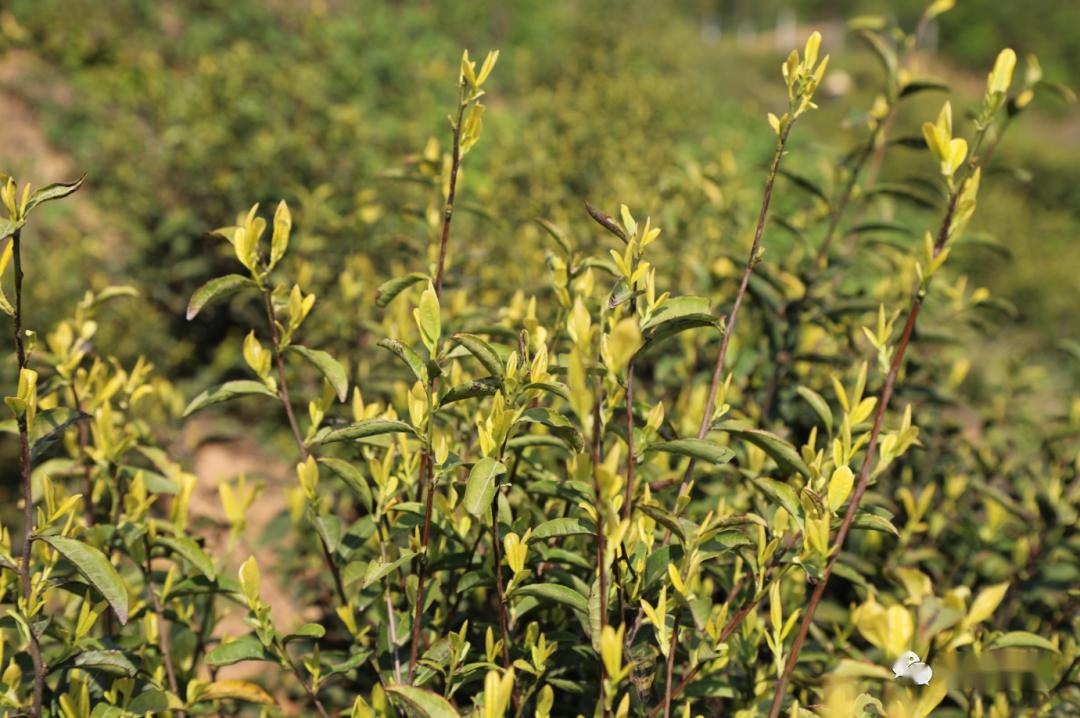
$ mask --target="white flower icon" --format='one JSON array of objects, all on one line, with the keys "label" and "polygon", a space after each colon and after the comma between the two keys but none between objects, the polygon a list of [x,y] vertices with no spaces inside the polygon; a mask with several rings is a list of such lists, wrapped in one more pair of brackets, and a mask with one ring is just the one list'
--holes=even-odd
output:
[{"label": "white flower icon", "polygon": [[909,677],[915,684],[922,685],[926,685],[930,682],[933,672],[930,666],[921,660],[917,654],[911,651],[908,651],[901,655],[892,667],[894,674],[894,678]]}]

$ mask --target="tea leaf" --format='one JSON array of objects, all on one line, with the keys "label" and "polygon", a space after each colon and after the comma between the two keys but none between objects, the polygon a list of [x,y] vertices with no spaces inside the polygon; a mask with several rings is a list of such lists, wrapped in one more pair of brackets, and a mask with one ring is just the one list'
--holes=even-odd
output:
[{"label": "tea leaf", "polygon": [[78,667],[131,677],[135,676],[139,671],[123,651],[117,650],[89,650],[77,654],[73,664]]},{"label": "tea leaf", "polygon": [[187,308],[186,317],[189,321],[195,318],[206,305],[213,300],[227,295],[245,288],[257,288],[256,283],[249,278],[235,274],[230,274],[210,280],[195,291],[190,300]]},{"label": "tea leaf", "polygon": [[799,473],[806,477],[810,477],[810,471],[794,446],[777,435],[760,429],[744,428],[732,422],[719,422],[712,425],[712,430],[724,431],[737,438],[748,442],[760,448],[777,463],[781,470],[787,473]]},{"label": "tea leaf", "polygon": [[405,704],[422,718],[459,718],[459,715],[445,698],[430,691],[410,686],[400,685],[390,685],[386,687],[387,692],[400,698]]},{"label": "tea leaf", "polygon": [[735,455],[732,450],[705,439],[686,438],[669,441],[656,442],[647,446],[645,453],[660,452],[684,456],[718,465],[729,462]]},{"label": "tea leaf", "polygon": [[24,214],[28,214],[38,205],[45,202],[60,199],[69,196],[80,188],[86,178],[85,174],[74,182],[68,183],[56,183],[48,185],[32,193],[27,202]]},{"label": "tea leaf", "polygon": [[207,664],[213,667],[222,667],[245,661],[273,661],[274,657],[266,650],[255,634],[250,634],[234,640],[220,644],[208,652],[206,658]]},{"label": "tea leaf", "polygon": [[831,437],[833,428],[833,417],[831,409],[822,396],[815,391],[805,386],[799,386],[796,390],[798,394],[806,400],[821,420],[823,426]]},{"label": "tea leaf", "polygon": [[362,472],[352,464],[344,460],[334,457],[319,457],[318,462],[326,466],[345,483],[348,488],[359,498],[366,511],[370,513],[373,508],[373,498],[371,490]]},{"label": "tea leaf", "polygon": [[476,335],[465,333],[451,335],[450,340],[465,347],[484,367],[492,376],[502,378],[504,371],[503,363],[493,348],[485,341]]},{"label": "tea leaf", "polygon": [[199,693],[198,702],[229,699],[274,706],[277,702],[263,689],[256,684],[240,680],[218,680],[207,686]]},{"label": "tea leaf", "polygon": [[576,518],[567,517],[552,519],[542,523],[534,529],[529,539],[529,544],[551,538],[577,535],[588,535],[593,536],[597,533],[595,526]]},{"label": "tea leaf", "polygon": [[377,290],[375,303],[377,307],[384,308],[396,297],[414,284],[428,280],[428,275],[421,273],[411,273],[405,276],[392,279],[382,284]]},{"label": "tea leaf", "polygon": [[490,509],[497,487],[497,477],[505,473],[507,469],[503,463],[489,457],[485,457],[476,463],[471,470],[466,486],[463,504],[464,508],[472,515],[478,517],[486,516]]},{"label": "tea leaf", "polygon": [[753,480],[754,485],[778,504],[784,508],[791,517],[796,518],[802,516],[801,504],[797,494],[794,489],[786,484],[767,477],[758,477]]},{"label": "tea leaf", "polygon": [[387,349],[396,355],[404,361],[410,369],[417,380],[426,385],[429,381],[428,374],[424,360],[413,350],[409,347],[396,340],[390,339],[382,339],[377,344],[377,346]]},{"label": "tea leaf", "polygon": [[159,536],[156,541],[157,544],[164,546],[174,553],[185,559],[201,573],[212,581],[217,577],[213,562],[195,541],[185,536]]},{"label": "tea leaf", "polygon": [[188,405],[184,411],[183,416],[185,417],[210,406],[243,396],[254,395],[259,395],[277,398],[277,395],[262,383],[251,380],[234,380],[204,391],[197,395]]},{"label": "tea leaf", "polygon": [[310,363],[320,371],[333,388],[339,400],[343,402],[348,398],[348,381],[344,367],[327,352],[298,345],[290,345],[286,347],[286,351],[297,354]]},{"label": "tea leaf", "polygon": [[579,592],[560,584],[548,583],[541,584],[530,584],[521,586],[514,590],[513,596],[529,596],[567,606],[583,614],[588,616],[588,599]]},{"label": "tea leaf", "polygon": [[391,433],[416,433],[412,426],[402,421],[385,419],[366,419],[337,428],[325,427],[318,432],[310,443],[312,446],[345,441],[351,441]]},{"label": "tea leaf", "polygon": [[1059,649],[1046,639],[1038,635],[1023,631],[1012,631],[1000,635],[991,640],[987,650],[999,650],[1007,648],[1029,648],[1059,653]]},{"label": "tea leaf", "polygon": [[49,536],[39,538],[54,548],[75,565],[78,571],[109,603],[121,624],[126,624],[128,616],[128,596],[125,586],[116,570],[101,551],[79,540],[57,536]]}]

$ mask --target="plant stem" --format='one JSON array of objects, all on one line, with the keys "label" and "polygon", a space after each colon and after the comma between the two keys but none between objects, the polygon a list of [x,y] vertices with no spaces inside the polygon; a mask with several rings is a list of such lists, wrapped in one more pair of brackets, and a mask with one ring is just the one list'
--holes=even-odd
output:
[{"label": "plant stem", "polygon": [[[431,454],[431,447],[434,398],[437,388],[437,377],[431,377],[428,394],[429,412],[427,441],[422,457],[420,491],[426,493],[425,513],[422,534],[422,552],[418,568],[417,597],[412,626],[409,669],[408,676],[411,685],[416,667],[426,574],[426,569],[433,505],[433,458]],[[447,246],[454,209],[458,175],[461,161],[460,143],[461,127],[467,103],[460,98],[457,119],[452,128],[452,160],[447,198],[443,213],[443,220],[434,289],[437,298],[441,296],[441,292]]]},{"label": "plant stem", "polygon": [[[153,585],[150,553],[151,549],[148,537],[144,535],[143,539],[145,554],[144,579],[149,597],[158,621],[159,649],[162,655],[170,690],[177,696],[181,695],[179,690],[171,655],[171,639],[169,633],[169,627],[165,619],[162,606]],[[179,710],[178,715],[183,718],[185,713]]]},{"label": "plant stem", "polygon": [[502,655],[504,666],[507,670],[511,667],[509,648],[510,638],[508,620],[506,609],[506,598],[504,590],[502,566],[502,553],[500,543],[497,512],[497,504],[498,492],[493,499],[491,509],[492,521],[493,557],[495,565],[495,576],[498,607],[498,616],[499,626],[502,642]]},{"label": "plant stem", "polygon": [[[387,609],[389,638],[392,649],[394,664],[394,677],[397,684],[401,684],[401,665],[397,637],[396,623],[390,591],[390,583],[385,581],[384,592]],[[386,544],[389,540],[389,527],[386,527],[386,536],[384,537],[377,521],[376,528],[379,533],[380,554],[384,565],[388,561],[387,557]]]},{"label": "plant stem", "polygon": [[281,655],[294,673],[305,692],[321,717],[322,718],[330,718],[329,714],[299,668],[288,653],[284,646],[278,646]]},{"label": "plant stem", "polygon": [[[785,126],[777,139],[773,158],[766,181],[752,246],[731,311],[725,319],[721,342],[710,386],[697,435],[697,439],[703,439],[709,432],[719,386],[722,376],[728,347],[748,285],[754,267],[758,261],[768,213],[774,186],[789,134],[795,121],[791,121]],[[688,489],[696,464],[695,460],[691,459],[680,482],[678,495],[683,497]],[[639,608],[634,627],[627,635],[627,647],[632,642],[642,621],[643,609]],[[670,542],[671,534],[670,530],[665,533],[661,546],[665,546]]]},{"label": "plant stem", "polygon": [[447,246],[453,214],[458,175],[461,161],[460,142],[461,128],[466,104],[459,99],[459,109],[456,122],[453,127],[452,156],[447,199],[444,209],[438,261],[434,285],[436,296],[440,296],[441,292]]},{"label": "plant stem", "polygon": [[666,662],[665,673],[665,691],[662,705],[663,709],[664,718],[670,718],[670,712],[671,702],[673,698],[672,684],[675,656],[677,651],[679,630],[679,622],[681,618],[681,609],[677,609],[673,616],[673,620],[672,633]]},{"label": "plant stem", "polygon": [[[420,639],[421,619],[423,608],[427,561],[428,561],[427,550],[429,546],[434,492],[430,448],[425,448],[421,458],[421,488],[426,491],[426,501],[423,528],[421,539],[422,551],[419,561],[417,591],[412,624],[408,683],[412,683],[418,659],[418,648]],[[429,429],[429,446],[430,444],[430,427]],[[431,420],[429,416],[429,428]]]},{"label": "plant stem", "polygon": [[[25,412],[16,419],[20,441],[20,467],[23,491],[24,513],[23,549],[20,571],[23,597],[28,610],[32,592],[31,559],[34,523],[29,434],[27,419]],[[17,359],[20,373],[28,367],[22,324],[22,285],[24,277],[21,259],[21,230],[16,230],[12,236],[12,245],[14,272],[15,311],[13,319]],[[33,716],[41,716],[45,671],[38,639],[33,630],[32,623],[27,615],[27,621],[31,624],[29,648],[34,669]]]},{"label": "plant stem", "polygon": [[627,367],[626,376],[626,394],[625,401],[626,405],[627,421],[626,425],[628,454],[627,458],[626,485],[623,512],[624,519],[628,520],[632,517],[633,487],[636,458],[635,454],[634,435],[633,400],[634,374],[634,366],[632,358]]},{"label": "plant stem", "polygon": [[[807,636],[817,608],[823,596],[836,562],[841,552],[870,479],[879,436],[885,414],[894,391],[896,380],[927,292],[921,288],[913,298],[906,323],[877,402],[877,407],[865,455],[851,500],[839,529],[821,579],[817,583],[804,613],[787,662],[778,682],[768,718],[778,718],[787,686]],[[962,184],[951,194],[945,216],[934,245],[933,256],[938,257],[948,239]]]},{"label": "plant stem", "polygon": [[[596,529],[598,584],[600,608],[600,630],[602,631],[607,622],[607,591],[605,537],[604,531],[602,494],[599,478],[599,471],[602,435],[600,405],[600,396],[597,397],[593,407],[593,436],[591,454],[592,465],[591,470],[595,494],[597,522]],[[602,660],[600,666],[599,699],[602,715],[606,715],[604,684],[606,680],[606,670]]]},{"label": "plant stem", "polygon": [[[768,592],[763,590],[744,605],[725,625],[718,636],[717,643],[724,643],[738,627],[749,613],[757,606]],[[765,583],[772,573],[779,564],[783,556],[798,540],[801,534],[795,532],[785,540],[781,550],[774,555],[765,573]],[[703,667],[703,662],[696,662],[676,687],[670,690],[670,700],[678,698],[694,679]],[[724,604],[728,606],[740,588],[740,583],[735,583],[725,600]],[[648,714],[649,718],[657,716],[665,704],[661,704],[652,709]]]},{"label": "plant stem", "polygon": [[[769,208],[776,178],[784,152],[789,134],[795,121],[786,124],[777,139],[774,154],[765,186],[751,250],[730,312],[726,318],[722,333],[722,338],[710,386],[698,431],[697,438],[702,439],[708,434],[719,386],[723,375],[726,354],[748,286],[753,269],[760,259],[760,253]],[[692,478],[695,463],[692,459],[680,483],[679,496],[684,494]]]},{"label": "plant stem", "polygon": [[[299,452],[301,461],[306,461],[309,456],[309,452],[299,428],[292,406],[286,376],[280,336],[275,319],[270,288],[264,288],[263,293],[265,309],[271,335],[274,359],[278,375],[278,396],[283,404],[290,429]],[[319,540],[325,562],[332,576],[337,594],[343,606],[348,606],[348,600],[339,571],[332,554],[323,538],[319,534]]]}]

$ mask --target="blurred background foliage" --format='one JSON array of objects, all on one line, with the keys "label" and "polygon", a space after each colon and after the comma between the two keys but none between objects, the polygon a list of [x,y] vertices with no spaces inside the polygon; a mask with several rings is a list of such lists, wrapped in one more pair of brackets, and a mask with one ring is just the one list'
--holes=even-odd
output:
[{"label": "blurred background foliage", "polygon": [[[65,314],[84,286],[136,281],[143,294],[103,336],[121,358],[147,353],[175,374],[203,365],[231,328],[225,314],[196,326],[184,323],[181,308],[193,288],[223,267],[224,251],[202,235],[255,203],[286,198],[295,210],[313,286],[344,294],[365,321],[373,287],[430,245],[424,216],[437,205],[437,194],[393,174],[414,175],[430,137],[445,147],[445,120],[458,48],[502,47],[501,79],[487,118],[489,137],[470,164],[461,233],[470,267],[500,266],[500,274],[470,273],[492,307],[515,289],[542,292],[547,279],[532,271],[546,242],[531,220],[541,215],[590,235],[580,204],[585,198],[604,207],[626,198],[655,217],[707,267],[718,246],[734,247],[752,214],[754,186],[745,195],[719,196],[717,182],[768,158],[773,138],[762,130],[763,108],[777,106],[775,83],[761,82],[806,24],[823,28],[835,61],[831,94],[794,146],[804,175],[821,178],[837,153],[847,148],[854,107],[866,106],[880,80],[869,53],[844,32],[840,18],[879,11],[910,25],[921,11],[921,1],[607,2],[408,3],[215,1],[161,4],[139,0],[13,0],[3,11],[4,90],[10,102],[23,102],[45,130],[47,149],[91,170],[83,210],[53,220],[37,250],[48,257],[48,280],[34,283],[57,317]],[[996,165],[1010,177],[993,185],[977,220],[1004,248],[999,254],[975,253],[963,257],[974,284],[988,286],[1018,309],[1008,348],[1047,351],[1073,330],[1080,202],[1079,121],[1051,99],[1039,102],[1039,115],[1012,133]],[[1076,3],[1040,1],[1038,13],[1020,4],[967,0],[944,17],[930,37],[947,63],[918,57],[915,66],[951,82],[955,93],[978,100],[985,61],[1006,43],[1023,53],[1037,48],[1048,77],[1068,83],[1077,79]],[[6,140],[0,147],[0,161],[16,175],[45,184],[35,148]],[[912,133],[940,99],[930,93],[900,119]],[[848,97],[849,87],[870,88],[865,97]],[[902,160],[885,172],[908,174]],[[210,365],[219,373],[234,355]]]}]

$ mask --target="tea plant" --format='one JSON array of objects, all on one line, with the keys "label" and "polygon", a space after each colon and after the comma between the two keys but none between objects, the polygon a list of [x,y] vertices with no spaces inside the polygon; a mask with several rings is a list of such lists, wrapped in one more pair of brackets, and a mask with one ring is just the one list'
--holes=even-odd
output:
[{"label": "tea plant", "polygon": [[[363,256],[346,261],[337,287],[316,301],[302,212],[281,201],[267,218],[256,205],[210,236],[230,249],[238,271],[209,279],[192,294],[185,317],[194,324],[227,307],[247,335],[232,347],[248,373],[202,391],[189,402],[143,358],[129,367],[98,352],[93,340],[109,301],[135,294],[128,286],[89,293],[37,348],[24,298],[22,244],[29,216],[44,202],[74,193],[80,182],[31,191],[5,176],[2,270],[13,264],[14,293],[0,305],[13,319],[18,374],[11,430],[18,436],[24,513],[20,541],[1,531],[0,596],[7,611],[0,635],[0,702],[9,714],[80,716],[273,712],[365,716],[775,716],[1065,715],[1080,702],[1077,606],[1080,403],[1011,415],[1030,383],[1022,376],[1000,377],[949,345],[947,332],[996,331],[989,292],[950,272],[950,253],[975,241],[968,230],[1003,133],[1041,91],[1041,73],[1033,57],[1017,82],[1013,50],[999,53],[969,129],[947,100],[916,142],[896,135],[901,106],[947,88],[907,67],[922,32],[950,3],[934,2],[911,33],[872,17],[852,24],[880,59],[885,82],[859,121],[865,135],[820,184],[793,167],[828,67],[816,32],[781,65],[787,106],[767,115],[773,155],[751,210],[725,207],[744,257],[673,235],[627,204],[611,215],[586,202],[581,221],[538,220],[528,237],[546,237],[546,288],[498,307],[485,303],[500,266],[471,277],[476,246],[454,220],[462,208],[499,53],[461,60],[446,155],[434,140],[394,178],[417,180],[424,207],[408,209],[427,234],[427,250],[375,290]],[[290,580],[252,556],[231,555],[263,488],[244,477],[218,485],[230,540],[220,547],[195,531],[189,507],[196,480],[166,448],[182,418],[241,405],[271,411],[291,436],[296,484],[285,492],[303,624],[278,625],[264,587]],[[931,181],[887,177],[883,157],[916,144]],[[910,651],[933,669],[929,682],[897,681],[891,666]],[[734,172],[701,183],[714,195],[744,196],[751,181]],[[250,631],[238,636],[218,624],[230,609],[242,611]],[[225,677],[240,663],[259,666],[259,680]],[[708,265],[687,280],[687,259],[710,251]],[[993,390],[963,386],[972,371]],[[707,215],[684,196],[671,200]]]}]

